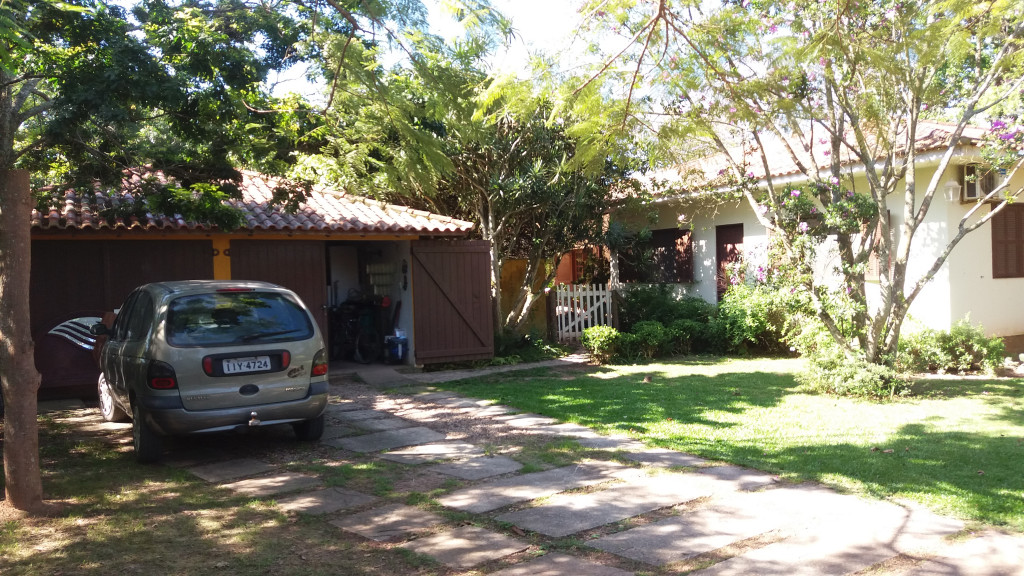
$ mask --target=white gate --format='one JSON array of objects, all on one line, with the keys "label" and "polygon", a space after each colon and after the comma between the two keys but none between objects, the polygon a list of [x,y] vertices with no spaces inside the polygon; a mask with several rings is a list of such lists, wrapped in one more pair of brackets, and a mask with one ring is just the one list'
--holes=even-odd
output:
[{"label": "white gate", "polygon": [[589,286],[585,285],[560,285],[556,287],[555,315],[557,323],[557,335],[560,342],[579,341],[585,329],[593,326],[606,325],[611,325],[612,321],[612,293],[608,288],[598,285]]}]

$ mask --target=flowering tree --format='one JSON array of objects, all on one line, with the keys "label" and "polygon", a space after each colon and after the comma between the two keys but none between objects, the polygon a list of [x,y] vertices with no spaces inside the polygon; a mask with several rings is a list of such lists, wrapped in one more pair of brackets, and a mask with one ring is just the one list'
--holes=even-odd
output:
[{"label": "flowering tree", "polygon": [[[1021,169],[1020,91],[1024,82],[1024,5],[1018,2],[958,0],[846,2],[835,0],[748,0],[717,3],[677,0],[640,3],[626,0],[594,0],[583,9],[590,29],[602,41],[593,48],[615,46],[575,91],[597,84],[622,96],[617,113],[621,124],[646,124],[667,164],[689,166],[699,157],[698,184],[745,197],[764,226],[772,231],[789,263],[788,282],[808,296],[819,320],[847,355],[878,364],[895,352],[902,324],[911,305],[965,235],[980,228],[1022,191],[1006,186]],[[1004,182],[968,210],[942,250],[921,276],[907,277],[914,239],[945,179],[956,149],[964,136],[985,140],[988,160],[1009,173]],[[811,262],[814,252],[827,237],[838,254],[838,284],[814,277]],[[864,274],[872,258],[892,264],[879,269],[880,304],[869,307]],[[925,180],[917,159],[923,150],[939,154],[938,166]],[[802,186],[782,185],[773,174],[792,172],[801,176]],[[716,158],[722,161],[718,174],[706,171]],[[854,179],[850,166],[856,164],[863,174]],[[607,39],[610,34],[623,38],[617,45]],[[983,135],[978,125],[992,128]],[[995,200],[993,210],[981,210]]]}]

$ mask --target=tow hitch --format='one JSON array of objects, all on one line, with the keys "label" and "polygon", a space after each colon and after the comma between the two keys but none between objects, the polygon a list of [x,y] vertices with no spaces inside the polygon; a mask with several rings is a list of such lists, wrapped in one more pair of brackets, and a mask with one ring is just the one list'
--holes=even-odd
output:
[{"label": "tow hitch", "polygon": [[251,427],[255,427],[260,425],[261,421],[258,417],[257,412],[254,411],[250,413],[250,419],[248,425]]}]

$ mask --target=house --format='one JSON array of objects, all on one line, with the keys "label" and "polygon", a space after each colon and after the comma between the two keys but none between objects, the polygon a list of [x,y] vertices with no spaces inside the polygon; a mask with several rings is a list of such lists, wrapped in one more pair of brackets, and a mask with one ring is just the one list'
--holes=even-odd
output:
[{"label": "house", "polygon": [[151,281],[185,279],[239,279],[271,281],[294,290],[314,314],[321,330],[331,340],[339,337],[330,327],[329,312],[354,299],[375,307],[374,321],[381,336],[400,330],[408,337],[407,363],[424,364],[493,357],[493,323],[490,303],[489,250],[486,242],[465,239],[474,227],[470,222],[315,187],[293,213],[271,203],[276,181],[253,173],[243,173],[240,199],[228,202],[243,212],[246,225],[231,232],[171,215],[147,214],[141,218],[111,218],[108,209],[134,199],[126,192],[85,197],[72,193],[60,198],[60,207],[31,214],[32,261],[30,298],[31,328],[36,348],[36,364],[42,375],[41,397],[94,392],[98,374],[86,325],[117,307],[134,287]]},{"label": "house", "polygon": [[[988,224],[966,236],[910,308],[905,331],[920,327],[947,329],[964,317],[983,327],[988,335],[1003,337],[1009,353],[1024,353],[1024,307],[1019,303],[1024,290],[1024,203],[1007,204]],[[766,257],[769,235],[746,200],[715,203],[708,194],[686,193],[660,196],[655,201],[656,222],[652,227],[652,243],[661,281],[677,285],[678,291],[715,302],[727,288],[727,267],[742,255],[749,279],[758,266],[767,266]],[[964,131],[925,219],[914,238],[908,269],[908,285],[923,276],[957,230],[960,221],[1003,176],[986,169],[978,146],[985,130],[971,127]],[[917,192],[919,199],[937,169],[953,126],[941,122],[922,122],[916,146]],[[766,143],[770,175],[776,187],[807,181],[789,154]],[[696,168],[699,180],[710,181],[729,164],[720,154],[680,168],[675,179],[691,178]],[[847,151],[841,159],[844,177],[851,178],[854,189],[867,190],[863,166]],[[815,162],[827,180],[830,142],[821,138],[808,152],[806,161]],[[747,157],[749,176],[765,187],[766,171],[758,153]],[[903,198],[901,194],[888,198],[895,235],[903,220]],[[819,253],[819,274],[829,269],[835,257]],[[627,282],[634,278],[627,262],[619,264],[620,281]],[[637,216],[617,214],[636,229],[646,224]],[[1011,191],[1024,188],[1024,175],[1018,173],[1009,184]],[[877,262],[867,274],[868,285],[878,285]],[[982,205],[981,214],[991,209]]]}]

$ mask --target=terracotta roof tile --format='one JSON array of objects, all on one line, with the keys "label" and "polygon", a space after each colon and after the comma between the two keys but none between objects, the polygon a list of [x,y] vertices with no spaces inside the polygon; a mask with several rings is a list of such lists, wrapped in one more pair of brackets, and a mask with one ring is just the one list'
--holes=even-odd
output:
[{"label": "terracotta roof tile", "polygon": [[[725,155],[717,153],[682,164],[674,171],[690,184],[696,186],[712,181],[730,168],[730,163]],[[791,140],[790,145],[797,149],[797,154],[805,165],[825,169],[831,165],[830,151],[832,145],[824,132],[821,136],[812,134]],[[771,176],[778,177],[799,174],[800,170],[782,142],[773,136],[762,137]],[[916,152],[921,153],[944,148],[954,128],[955,124],[933,121],[922,121],[918,127],[918,137],[916,141]],[[729,152],[737,162],[746,165],[745,170],[756,179],[763,179],[766,173],[758,147],[745,148],[737,147]],[[985,129],[968,125],[962,134],[962,139],[977,141],[985,135]],[[840,152],[841,163],[845,166],[861,163],[848,147],[843,146]],[[804,147],[805,141],[810,141],[810,151]]]},{"label": "terracotta roof tile", "polygon": [[[288,213],[280,206],[271,206],[271,198],[278,181],[250,172],[244,172],[241,187],[242,197],[227,202],[242,210],[245,224],[242,228],[251,231],[284,231],[337,232],[365,234],[463,235],[473,229],[471,222],[320,188],[314,188],[294,213]],[[211,230],[213,226],[200,222],[187,222],[178,215],[167,216],[147,213],[143,221],[133,216],[127,221],[119,217],[111,223],[102,215],[104,210],[135,201],[130,193],[108,195],[101,192],[88,199],[74,192],[67,192],[62,206],[52,208],[47,212],[31,211],[31,228],[42,230],[70,229],[119,230]]]}]

